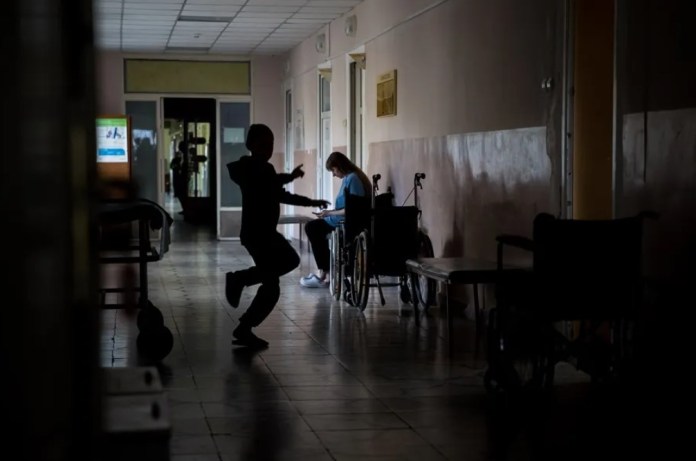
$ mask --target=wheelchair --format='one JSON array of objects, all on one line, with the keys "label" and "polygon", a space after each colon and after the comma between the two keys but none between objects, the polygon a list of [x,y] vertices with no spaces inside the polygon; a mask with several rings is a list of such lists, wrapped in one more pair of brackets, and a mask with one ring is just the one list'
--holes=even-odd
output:
[{"label": "wheelchair", "polygon": [[[406,260],[418,256],[418,208],[414,206],[394,206],[392,192],[377,195],[379,175],[373,175],[373,200],[349,194],[346,190],[345,218],[330,235],[330,279],[329,288],[335,300],[343,299],[351,305],[359,308],[364,311],[368,302],[370,288],[377,287],[382,305],[386,304],[382,287],[399,286],[401,300],[410,300],[410,288],[405,265]],[[379,277],[396,277],[398,282],[383,282]]]},{"label": "wheelchair", "polygon": [[[489,391],[517,391],[522,389],[549,390],[553,384],[556,364],[564,360],[588,374],[593,381],[603,381],[621,377],[631,366],[633,332],[642,295],[641,255],[643,222],[646,217],[655,218],[655,214],[649,212],[626,218],[607,220],[584,220],[558,219],[546,213],[538,214],[533,223],[533,239],[505,234],[497,237],[499,274],[496,286],[496,307],[490,311],[487,340],[487,367],[483,383]],[[510,272],[502,271],[506,247],[513,247],[532,253],[532,269]]]}]

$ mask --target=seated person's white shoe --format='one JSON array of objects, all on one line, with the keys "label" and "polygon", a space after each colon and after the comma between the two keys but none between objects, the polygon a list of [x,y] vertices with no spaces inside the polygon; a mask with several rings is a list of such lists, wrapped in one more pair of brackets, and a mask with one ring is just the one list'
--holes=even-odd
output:
[{"label": "seated person's white shoe", "polygon": [[328,286],[328,281],[320,279],[316,274],[311,274],[301,278],[300,282],[301,286],[311,288],[324,288]]}]

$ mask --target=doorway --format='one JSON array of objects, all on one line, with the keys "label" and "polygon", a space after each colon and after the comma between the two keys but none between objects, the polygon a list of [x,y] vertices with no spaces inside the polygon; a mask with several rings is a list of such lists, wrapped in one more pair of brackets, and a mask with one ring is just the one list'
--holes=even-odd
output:
[{"label": "doorway", "polygon": [[[217,189],[216,137],[216,101],[212,98],[163,98],[164,137],[166,145],[166,165],[170,165],[181,145],[183,159],[180,173],[183,177],[183,185],[177,192],[178,197],[174,200],[174,188],[170,186],[167,203],[178,209],[186,222],[212,226],[216,224],[215,208],[216,204],[215,193]],[[174,172],[168,169],[169,175]]]}]

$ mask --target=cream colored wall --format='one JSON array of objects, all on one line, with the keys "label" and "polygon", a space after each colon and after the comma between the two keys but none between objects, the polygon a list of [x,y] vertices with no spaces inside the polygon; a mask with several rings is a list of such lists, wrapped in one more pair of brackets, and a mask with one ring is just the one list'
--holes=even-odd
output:
[{"label": "cream colored wall", "polygon": [[[275,135],[275,152],[285,152],[284,92],[282,86],[283,78],[284,61],[277,57],[260,57],[252,60],[252,123],[262,123],[268,125]],[[282,166],[282,158],[277,166]]]},{"label": "cream colored wall", "polygon": [[[331,23],[329,30],[331,38],[331,48],[330,53],[332,57],[339,56],[370,41],[402,23],[406,19],[451,0],[367,0],[360,4],[351,12]],[[356,33],[352,38],[344,33],[345,18],[354,14],[358,17]]]},{"label": "cream colored wall", "polygon": [[[252,57],[251,85],[252,89],[252,122],[264,123],[270,126],[276,135],[276,149],[284,150],[284,94],[282,86],[285,59],[281,57],[270,56],[266,57]],[[123,91],[123,60],[128,58],[207,60],[248,60],[248,57],[221,56],[209,56],[149,55],[136,55],[117,52],[96,52],[95,57],[95,67],[97,95],[97,113],[118,114],[124,112],[125,98]]]},{"label": "cream colored wall", "polygon": [[[555,0],[490,0],[485,2],[442,0],[367,0],[317,33],[330,36],[325,54],[315,50],[316,34],[290,52],[286,82],[293,88],[296,106],[304,108],[306,149],[316,148],[316,76],[319,65],[332,67],[332,140],[334,147],[348,147],[349,103],[348,54],[357,50],[366,52],[365,101],[366,174],[382,173],[381,191],[391,185],[400,205],[411,190],[414,172],[423,170],[427,175],[421,195],[424,210],[422,222],[433,240],[436,256],[464,256],[495,260],[495,236],[500,233],[530,234],[533,215],[544,210],[558,215],[560,207],[560,55],[562,11]],[[379,75],[392,70],[397,70],[397,116],[378,118],[376,114],[376,83]],[[347,37],[344,31],[345,18],[353,14],[358,18],[355,37]],[[556,91],[544,92],[540,86],[542,80],[552,76],[558,85]]]},{"label": "cream colored wall", "polygon": [[331,95],[332,117],[331,121],[332,129],[332,145],[334,149],[340,146],[347,146],[348,142],[349,93],[348,94],[349,81],[347,59],[345,57],[332,60]]},{"label": "cream colored wall", "polygon": [[[446,136],[454,134],[495,132],[521,128],[544,127],[549,140],[536,145],[545,147],[545,155],[553,157],[549,187],[557,176],[560,151],[556,138],[560,117],[560,91],[545,94],[539,85],[544,78],[553,77],[560,83],[558,54],[556,44],[561,43],[558,26],[562,11],[554,0],[535,0],[527,2],[512,0],[494,0],[483,2],[427,0],[367,0],[311,37],[289,53],[286,82],[293,88],[295,106],[304,110],[305,149],[316,148],[317,133],[316,82],[317,67],[329,65],[332,69],[332,141],[334,146],[347,146],[349,109],[347,67],[349,53],[363,46],[367,56],[365,84],[366,101],[364,107],[367,167],[370,173],[380,162],[370,161],[371,147],[377,143]],[[376,117],[376,83],[379,75],[393,69],[397,71],[397,116],[380,118]],[[345,18],[356,14],[357,26],[355,37],[348,37],[344,31]],[[315,45],[318,34],[326,34],[329,38],[326,51],[318,54]]]},{"label": "cream colored wall", "polygon": [[293,93],[293,99],[295,106],[295,110],[302,111],[304,132],[304,144],[303,149],[316,149],[318,140],[318,73],[316,69],[298,76],[294,80]]},{"label": "cream colored wall", "polygon": [[124,111],[123,84],[123,54],[116,52],[97,52],[95,55],[95,71],[96,85],[95,83],[97,112],[99,114],[120,114]]},{"label": "cream colored wall", "polygon": [[[444,3],[442,0],[367,0],[359,5],[352,11],[318,31],[290,52],[287,58],[288,71],[286,75],[286,86],[292,89],[295,107],[304,111],[306,149],[314,149],[318,138],[317,103],[316,97],[318,67],[327,65],[332,68],[332,145],[337,146],[346,146],[348,137],[347,127],[349,114],[347,64],[350,60],[347,54],[396,26],[407,17]],[[348,37],[344,32],[345,18],[353,14],[358,15],[358,24],[355,37]],[[320,53],[315,48],[317,37],[323,33],[327,38],[326,52]],[[375,55],[375,62],[382,58]]]},{"label": "cream colored wall", "polygon": [[[367,73],[368,136],[371,143],[411,137],[415,138],[454,133],[490,131],[544,125],[543,115],[547,97],[539,88],[551,53],[552,36],[547,36],[549,1],[522,2],[507,0],[495,0],[484,2],[447,2],[366,43]],[[398,96],[396,117],[377,119],[375,108],[377,75],[397,69]]]},{"label": "cream colored wall", "polygon": [[[544,113],[548,98],[540,89],[541,79],[552,75],[555,34],[555,2],[548,0],[521,2],[513,0],[493,0],[485,2],[444,1],[367,0],[304,42],[291,52],[289,59],[290,77],[294,79],[316,73],[317,66],[328,62],[334,68],[332,86],[334,120],[340,122],[347,117],[348,105],[343,103],[348,93],[344,69],[338,79],[336,69],[345,67],[347,53],[364,45],[367,55],[366,87],[367,97],[367,136],[371,142],[463,132],[474,132],[544,125]],[[376,80],[379,75],[395,68],[398,74],[398,117],[377,119],[375,107]],[[357,34],[348,38],[343,31],[346,16],[357,15]],[[316,37],[320,32],[330,35],[328,54],[315,51]],[[346,144],[337,140],[336,145]]]}]

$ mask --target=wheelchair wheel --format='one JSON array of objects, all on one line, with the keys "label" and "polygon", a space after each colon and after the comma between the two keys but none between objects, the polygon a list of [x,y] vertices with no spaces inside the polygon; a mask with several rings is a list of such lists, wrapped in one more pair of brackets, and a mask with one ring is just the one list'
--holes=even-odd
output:
[{"label": "wheelchair wheel", "polygon": [[[415,292],[419,302],[424,308],[426,308],[434,304],[437,286],[435,281],[424,276],[414,276],[406,278],[410,288],[410,286],[415,283],[415,290],[410,289],[411,293]],[[431,240],[425,232],[419,229],[418,232],[418,247],[417,258],[427,258],[434,257],[434,252]]]},{"label": "wheelchair wheel", "polygon": [[331,249],[329,286],[332,297],[336,300],[340,300],[342,291],[343,269],[343,232],[342,228],[338,227],[331,233],[330,250]]},{"label": "wheelchair wheel", "polygon": [[353,275],[351,287],[352,287],[351,296],[353,305],[359,307],[363,312],[366,307],[369,290],[369,267],[368,238],[367,234],[364,230],[355,238],[353,246]]}]

